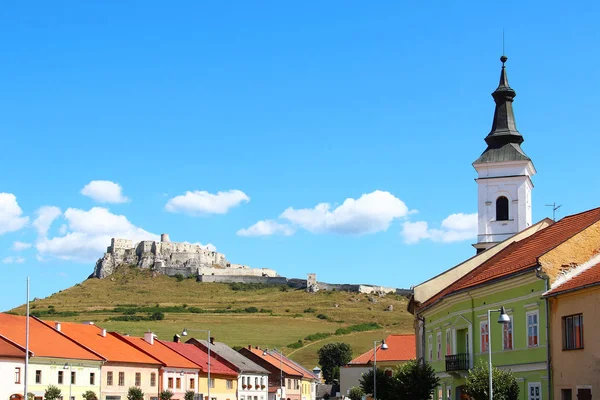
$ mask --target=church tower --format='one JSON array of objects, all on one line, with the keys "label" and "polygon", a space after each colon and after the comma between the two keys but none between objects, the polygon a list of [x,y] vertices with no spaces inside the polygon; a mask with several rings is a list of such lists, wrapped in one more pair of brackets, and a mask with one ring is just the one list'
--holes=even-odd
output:
[{"label": "church tower", "polygon": [[536,172],[531,160],[524,152],[520,146],[524,139],[517,129],[512,104],[516,93],[509,85],[505,65],[507,57],[501,56],[502,65],[499,85],[492,95],[495,102],[495,109],[491,131],[485,139],[488,147],[473,164],[478,174],[476,181],[478,185],[478,232],[477,243],[473,245],[478,253],[508,238],[532,225],[531,194],[533,187],[531,178]]}]

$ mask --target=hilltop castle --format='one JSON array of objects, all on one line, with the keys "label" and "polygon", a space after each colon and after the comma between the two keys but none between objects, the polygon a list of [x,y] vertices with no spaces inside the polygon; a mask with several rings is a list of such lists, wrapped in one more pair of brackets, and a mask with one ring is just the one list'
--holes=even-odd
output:
[{"label": "hilltop castle", "polygon": [[93,272],[89,277],[104,278],[112,274],[117,266],[122,264],[135,265],[141,268],[151,269],[167,275],[200,276],[206,275],[213,276],[242,276],[265,277],[278,277],[275,270],[263,268],[259,269],[240,264],[233,264],[226,260],[225,255],[196,244],[171,242],[168,234],[161,234],[161,241],[142,241],[134,245],[133,241],[126,239],[112,238],[111,243],[103,257],[97,261]]}]

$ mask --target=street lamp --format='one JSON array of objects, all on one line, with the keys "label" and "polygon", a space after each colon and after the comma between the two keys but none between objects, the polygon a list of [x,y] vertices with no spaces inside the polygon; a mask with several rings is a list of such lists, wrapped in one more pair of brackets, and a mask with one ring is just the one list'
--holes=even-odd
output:
[{"label": "street lamp", "polygon": [[491,331],[492,331],[490,323],[491,319],[491,312],[499,312],[500,314],[497,322],[503,325],[510,322],[510,317],[506,313],[504,306],[499,309],[493,310],[488,310],[488,346],[489,368],[489,400],[493,400],[492,367],[492,357],[491,346],[492,342],[491,335]]},{"label": "street lamp", "polygon": [[73,384],[72,370],[71,366],[67,363],[66,362],[63,368],[65,370],[69,370],[69,377],[68,375],[69,383],[69,400],[72,400],[72,382]]},{"label": "street lamp", "polygon": [[386,344],[384,339],[380,340],[382,341],[374,341],[374,353],[373,374],[373,387],[374,385],[373,392],[373,400],[376,400],[376,361],[377,343],[381,343],[381,348],[382,350],[386,350],[388,349],[388,345]]},{"label": "street lamp", "polygon": [[[211,356],[210,358],[211,351],[211,347],[210,330],[191,330],[189,331],[198,332],[207,332],[208,342],[207,340],[208,358],[208,373],[207,392],[208,400],[211,400],[210,396],[211,374]],[[182,332],[182,336],[187,336],[188,332],[187,328],[184,328]]]},{"label": "street lamp", "polygon": [[[279,353],[280,357],[280,396],[283,397],[283,390],[284,386],[283,383],[282,364],[282,352],[276,349],[274,350]],[[263,356],[266,356],[268,353],[268,348],[263,351]]]}]

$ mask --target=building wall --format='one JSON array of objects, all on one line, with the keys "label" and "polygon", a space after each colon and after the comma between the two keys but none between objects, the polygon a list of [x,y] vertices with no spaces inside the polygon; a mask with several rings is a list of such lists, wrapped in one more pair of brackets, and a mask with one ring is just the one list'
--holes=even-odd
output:
[{"label": "building wall", "polygon": [[[211,380],[214,380],[214,387],[210,387],[210,398],[220,400],[235,400],[237,395],[238,385],[237,377],[225,376],[215,374],[211,374]],[[208,383],[207,374],[203,372],[200,377],[199,381],[199,385],[196,391],[203,394],[205,398],[208,396]],[[227,382],[230,380],[231,388],[227,388]]]},{"label": "building wall", "polygon": [[[11,395],[16,394],[24,395],[24,360],[8,358],[0,358],[0,400],[9,400]],[[20,376],[21,378],[19,383],[15,383],[15,372],[16,368],[20,368]]]},{"label": "building wall", "polygon": [[[174,393],[172,400],[183,400],[186,391],[191,389],[190,386],[190,380],[194,379],[196,388],[200,384],[199,380],[198,371],[196,370],[177,368],[162,368],[160,371],[160,377],[161,391],[168,389]],[[181,387],[177,389],[177,379],[180,379]],[[172,379],[172,388],[169,384],[169,379]],[[200,392],[197,388],[196,390]],[[206,385],[205,381],[204,385]]]},{"label": "building wall", "polygon": [[227,275],[201,275],[197,277],[199,282],[227,283],[254,283],[275,284],[279,284],[283,285],[287,284],[287,279],[284,277],[273,277],[257,276]]},{"label": "building wall", "polygon": [[[440,386],[443,390],[445,400],[449,388],[454,400],[457,387],[463,385],[467,370],[448,373],[445,366],[446,344],[446,331],[450,332],[450,354],[468,354],[471,367],[488,361],[488,353],[482,351],[480,330],[482,322],[487,322],[487,309],[498,309],[503,305],[513,321],[513,336],[512,349],[503,350],[503,325],[496,323],[499,313],[492,313],[491,330],[491,347],[494,366],[513,370],[521,388],[520,400],[528,400],[527,394],[530,383],[539,385],[544,400],[548,398],[547,355],[547,340],[545,318],[545,301],[540,299],[545,289],[545,282],[531,273],[488,285],[455,295],[434,306],[423,313],[425,326],[425,358],[433,366],[441,380]],[[538,345],[528,346],[527,317],[529,313],[537,313]],[[440,357],[437,356],[438,338],[440,338]],[[429,357],[430,339],[433,358]],[[438,399],[437,390],[434,399]],[[467,333],[469,338],[468,343],[466,339]]]},{"label": "building wall", "polygon": [[[101,362],[78,360],[41,358],[35,357],[31,357],[29,362],[28,381],[28,391],[32,393],[37,397],[43,397],[46,388],[50,385],[56,386],[61,390],[65,400],[69,400],[69,392],[75,400],[81,399],[83,394],[89,390],[94,391],[98,396],[100,392]],[[71,369],[64,369],[65,364],[69,365],[76,374],[76,379],[74,384],[70,384],[70,375]],[[35,383],[36,371],[41,371],[41,383]],[[63,384],[58,384],[58,372],[63,371]],[[94,373],[94,384],[90,384],[90,374]]]},{"label": "building wall", "polygon": [[[136,373],[141,373],[140,389],[145,393],[145,400],[149,400],[153,397],[157,397],[160,391],[159,386],[159,378],[160,374],[158,366],[153,366],[142,364],[127,364],[106,362],[101,369],[102,378],[101,387],[101,395],[100,400],[106,400],[107,396],[118,396],[122,400],[126,400],[128,391],[130,387],[134,387],[136,383]],[[124,384],[119,386],[119,374],[124,373]],[[155,386],[151,386],[151,373],[156,374]],[[108,385],[108,373],[112,371],[112,385]]]},{"label": "building wall", "polygon": [[[552,376],[554,391],[554,399],[561,400],[561,389],[572,389],[573,399],[577,399],[577,387],[591,387],[593,399],[600,396],[600,335],[596,332],[600,332],[600,287],[594,287],[550,298],[550,334],[552,342],[551,350],[552,364]],[[563,350],[563,317],[583,313],[584,328],[583,333],[583,349],[577,350]]]},{"label": "building wall", "polygon": [[[238,400],[260,400],[267,400],[268,396],[268,375],[258,374],[252,374],[244,373],[239,376],[237,381],[238,393]],[[253,387],[251,389],[247,386],[250,381]],[[258,389],[256,386],[256,381],[258,378]],[[246,388],[243,386],[246,385]]]}]

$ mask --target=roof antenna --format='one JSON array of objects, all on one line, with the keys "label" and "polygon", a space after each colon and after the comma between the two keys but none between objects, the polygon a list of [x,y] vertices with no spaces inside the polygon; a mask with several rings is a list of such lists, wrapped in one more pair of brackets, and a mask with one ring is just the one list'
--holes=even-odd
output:
[{"label": "roof antenna", "polygon": [[502,55],[505,55],[505,38],[504,29],[503,27],[502,34]]},{"label": "roof antenna", "polygon": [[556,211],[563,205],[559,205],[557,206],[555,202],[552,204],[548,204],[545,206],[552,207],[553,209],[553,220],[556,221]]}]

